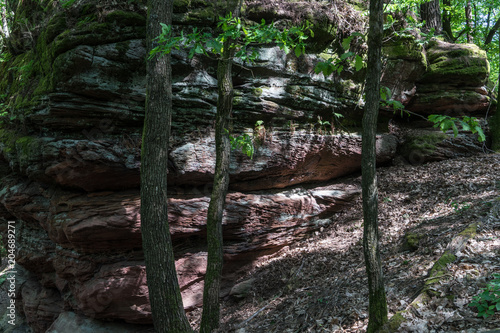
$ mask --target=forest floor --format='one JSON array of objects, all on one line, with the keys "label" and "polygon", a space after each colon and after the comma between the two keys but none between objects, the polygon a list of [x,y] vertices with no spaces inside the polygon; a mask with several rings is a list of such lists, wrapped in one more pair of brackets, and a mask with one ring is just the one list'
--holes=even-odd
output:
[{"label": "forest floor", "polygon": [[[471,300],[491,279],[493,273],[500,273],[500,154],[486,154],[478,156],[454,159],[417,166],[406,165],[379,168],[379,227],[389,318],[399,311],[408,310],[402,315],[405,319],[397,332],[481,332],[500,327],[500,312],[486,319],[478,318],[476,308],[468,306]],[[255,279],[248,296],[239,301],[227,296],[222,303],[220,332],[254,333],[329,332],[365,332],[368,322],[368,289],[362,247],[362,205],[360,197],[352,207],[333,216],[334,223],[307,239],[286,248],[256,264],[241,281]],[[430,286],[431,297],[415,307],[409,306],[423,291],[433,266],[453,239],[473,223],[479,223],[476,235],[456,252],[457,259],[446,266],[437,282]],[[408,233],[417,238],[418,248],[411,252],[403,247],[404,239]],[[194,327],[198,326],[201,310],[195,310],[189,316]],[[360,185],[361,176],[345,177],[341,182]]]}]

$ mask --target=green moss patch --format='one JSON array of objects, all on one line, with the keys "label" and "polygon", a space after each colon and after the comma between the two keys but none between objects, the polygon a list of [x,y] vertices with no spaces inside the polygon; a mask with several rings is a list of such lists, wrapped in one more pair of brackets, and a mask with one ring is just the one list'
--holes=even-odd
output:
[{"label": "green moss patch", "polygon": [[419,244],[420,240],[423,236],[416,233],[409,232],[404,236],[404,240],[402,250],[404,251],[408,251],[413,252],[417,250],[419,246]]},{"label": "green moss patch", "polygon": [[447,269],[447,265],[453,263],[457,258],[454,254],[448,251],[445,251],[445,252],[436,262],[431,269],[430,273],[429,274],[429,279],[426,280],[425,285],[428,286],[432,284],[437,283],[446,273]]},{"label": "green moss patch", "polygon": [[414,38],[406,38],[398,41],[389,45],[384,46],[382,49],[384,55],[390,59],[401,59],[417,61],[422,61],[426,62],[426,55],[425,57],[423,46],[417,43]]},{"label": "green moss patch", "polygon": [[384,327],[379,330],[379,333],[389,333],[398,332],[398,330],[401,325],[405,320],[404,316],[403,315],[404,311],[399,311],[390,318],[388,322],[384,325]]},{"label": "green moss patch", "polygon": [[418,151],[421,155],[428,155],[433,153],[436,149],[436,145],[449,137],[446,134],[439,131],[426,131],[419,133],[415,134],[408,137],[406,141],[401,148],[401,152],[404,157],[408,158],[412,152]]},{"label": "green moss patch", "polygon": [[470,86],[480,85],[485,83],[488,77],[490,69],[487,57],[486,52],[475,45],[471,44],[452,44],[439,41],[435,41],[427,51],[427,59],[429,63],[429,67],[428,71],[421,80],[427,83],[435,83],[450,82],[454,84],[465,83]]},{"label": "green moss patch", "polygon": [[121,26],[146,26],[146,18],[138,13],[134,12],[117,10],[110,13],[105,18],[106,22],[112,23]]}]

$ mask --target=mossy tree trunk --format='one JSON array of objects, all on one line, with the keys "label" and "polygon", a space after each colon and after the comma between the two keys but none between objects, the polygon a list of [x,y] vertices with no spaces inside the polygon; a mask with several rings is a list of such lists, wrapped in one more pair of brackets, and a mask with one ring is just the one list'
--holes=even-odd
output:
[{"label": "mossy tree trunk", "polygon": [[[229,39],[224,41],[222,54],[218,62],[217,74],[218,84],[218,98],[215,128],[216,160],[213,189],[207,215],[207,249],[208,253],[206,273],[204,283],[203,308],[200,333],[210,333],[219,326],[220,318],[220,285],[223,263],[223,237],[222,222],[229,182],[229,171],[231,146],[228,134],[234,94],[232,80],[232,65],[234,53],[233,40]],[[239,17],[240,0],[228,1],[228,9],[232,10],[233,17]]]},{"label": "mossy tree trunk", "polygon": [[[167,184],[168,150],[170,132],[172,108],[171,66],[170,55],[162,56],[158,54],[147,62],[146,109],[143,133],[141,159],[141,228],[149,292],[153,319],[156,331],[161,333],[174,332],[179,333],[192,332],[184,310],[175,267],[175,262],[168,222],[167,201]],[[171,24],[173,1],[148,0],[147,34],[147,44],[148,52],[153,46],[153,39],[161,33],[160,23]]]},{"label": "mossy tree trunk", "polygon": [[363,247],[368,280],[369,294],[369,321],[367,332],[375,332],[387,322],[387,307],[383,275],[380,257],[378,225],[378,198],[376,168],[376,134],[380,97],[381,49],[383,33],[383,0],[370,0],[370,10],[368,44],[368,62],[366,84],[366,104],[362,123],[363,127],[362,152],[362,191],[364,224]]},{"label": "mossy tree trunk", "polygon": [[430,0],[432,1],[425,2],[420,5],[420,13],[422,21],[425,21],[424,30],[428,33],[431,29],[435,29],[435,34],[441,34],[442,30],[442,21],[439,0]]}]

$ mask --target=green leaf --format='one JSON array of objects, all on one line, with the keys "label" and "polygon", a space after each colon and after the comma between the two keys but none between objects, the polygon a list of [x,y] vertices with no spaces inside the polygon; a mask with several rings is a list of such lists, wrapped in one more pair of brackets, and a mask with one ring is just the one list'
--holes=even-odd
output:
[{"label": "green leaf", "polygon": [[343,49],[345,50],[349,49],[351,41],[352,41],[353,37],[352,35],[348,37],[343,39],[342,44]]},{"label": "green leaf", "polygon": [[462,121],[460,121],[460,123],[462,127],[463,130],[466,131],[470,131],[471,129],[470,125],[466,122]]},{"label": "green leaf", "polygon": [[198,43],[195,47],[194,52],[198,54],[203,54],[204,52],[204,51],[203,47],[199,44]]},{"label": "green leaf", "polygon": [[345,60],[345,59],[354,55],[354,53],[352,52],[347,52],[343,54],[340,57],[341,60]]},{"label": "green leaf", "polygon": [[454,121],[452,121],[451,125],[454,133],[454,137],[457,137],[458,135],[458,130],[456,125]]},{"label": "green leaf", "polygon": [[356,55],[355,63],[355,67],[356,71],[360,71],[364,66],[364,63],[362,57],[358,55]]},{"label": "green leaf", "polygon": [[486,141],[486,138],[484,133],[481,127],[478,126],[476,129],[476,131],[478,135],[479,139],[478,137],[479,142],[483,142]]},{"label": "green leaf", "polygon": [[295,55],[296,57],[300,57],[300,56],[302,53],[302,49],[298,46],[296,46],[294,52],[295,50]]}]

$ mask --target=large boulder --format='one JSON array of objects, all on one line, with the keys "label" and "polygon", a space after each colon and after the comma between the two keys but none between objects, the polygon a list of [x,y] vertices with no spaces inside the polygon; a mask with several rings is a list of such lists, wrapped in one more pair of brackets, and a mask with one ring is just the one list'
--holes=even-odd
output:
[{"label": "large boulder", "polygon": [[430,114],[444,114],[452,116],[470,115],[475,116],[483,115],[489,106],[490,100],[485,85],[489,75],[489,65],[485,51],[473,44],[457,44],[447,43],[434,39],[426,49],[428,66],[424,75],[417,80],[415,97],[408,106],[409,110],[426,116]]}]

